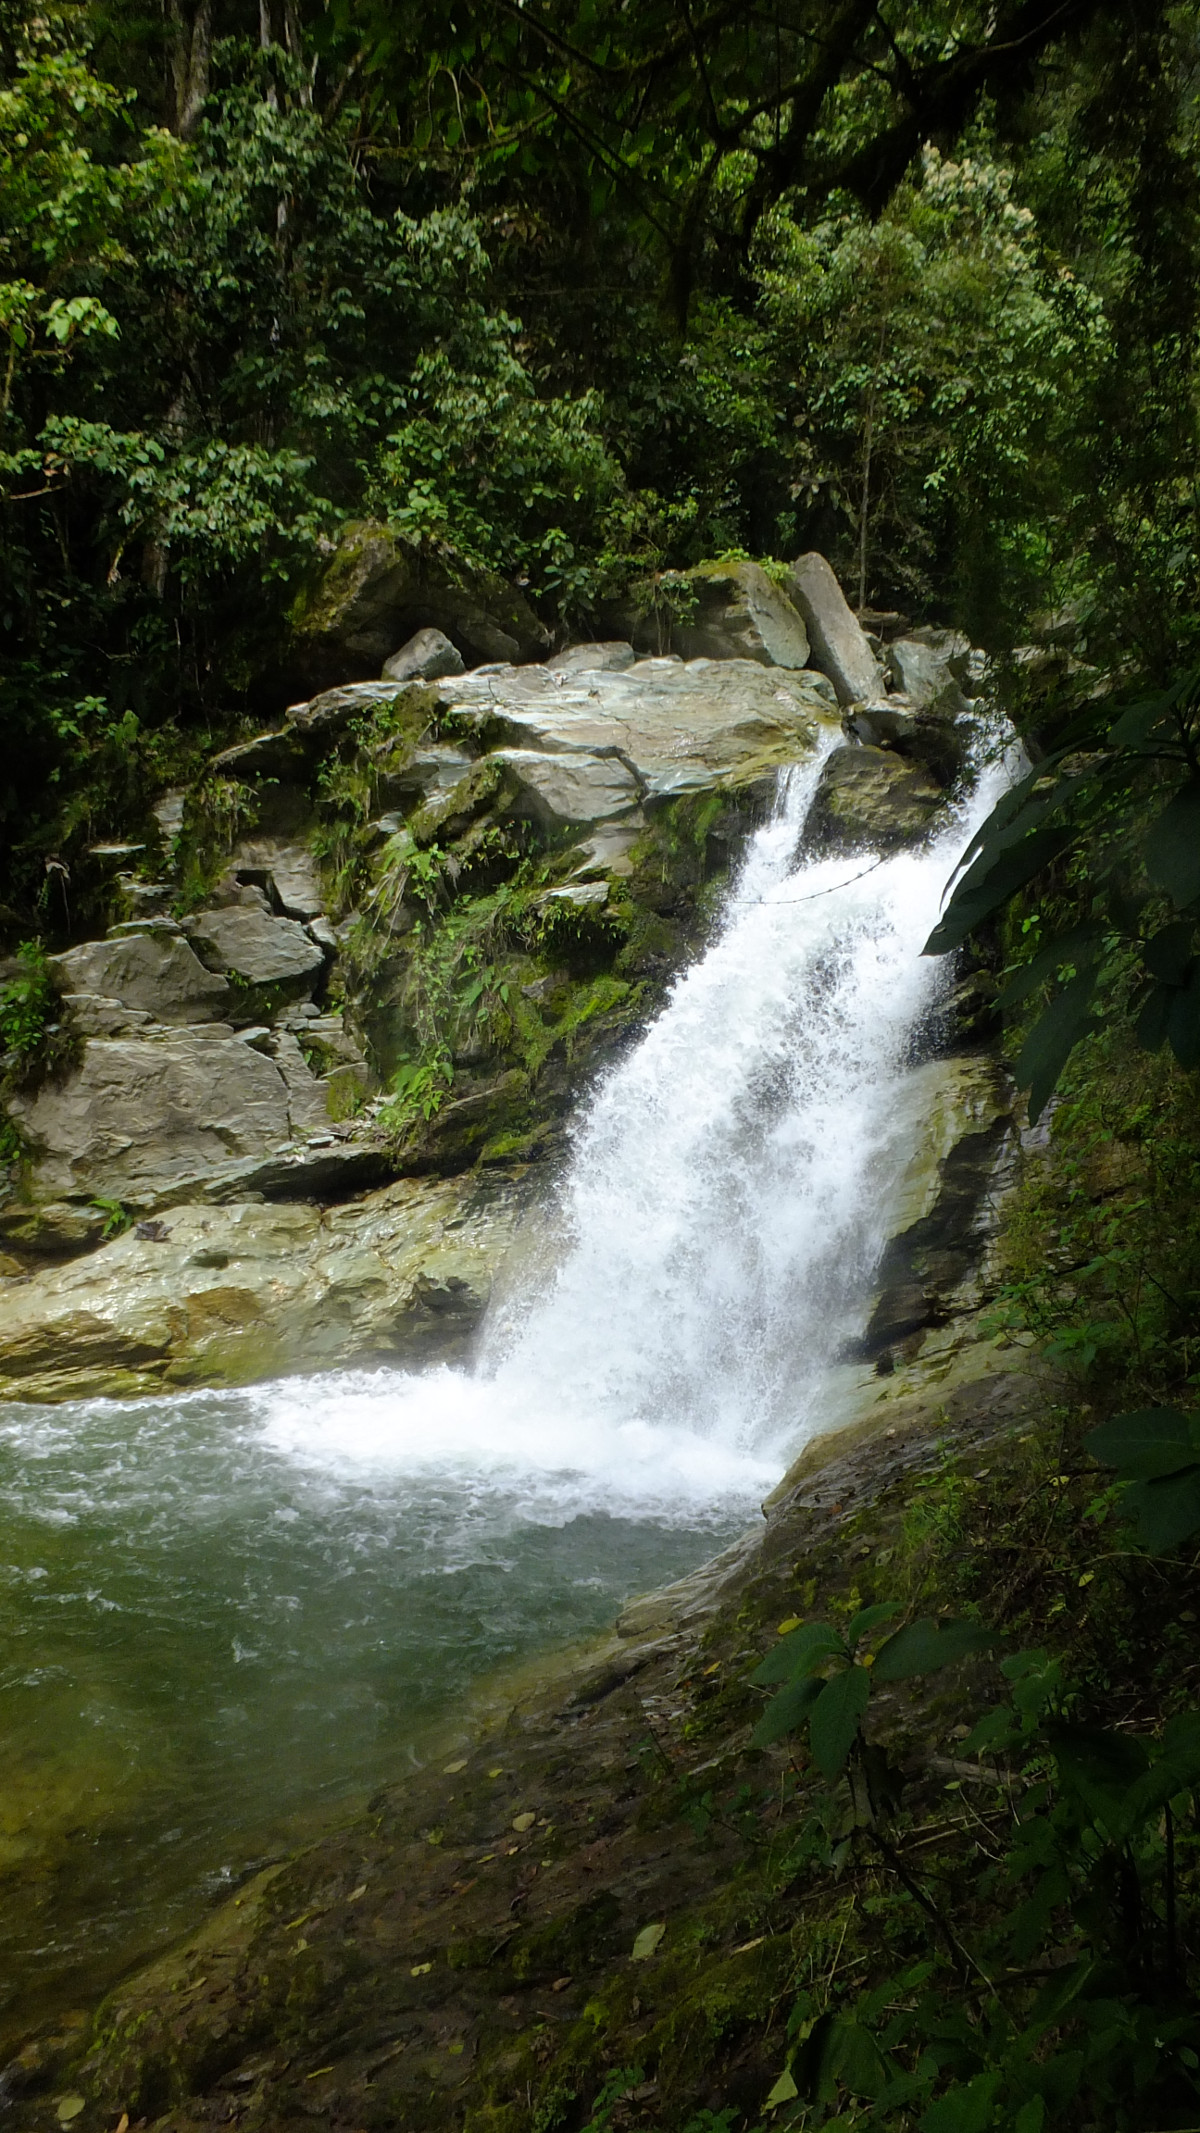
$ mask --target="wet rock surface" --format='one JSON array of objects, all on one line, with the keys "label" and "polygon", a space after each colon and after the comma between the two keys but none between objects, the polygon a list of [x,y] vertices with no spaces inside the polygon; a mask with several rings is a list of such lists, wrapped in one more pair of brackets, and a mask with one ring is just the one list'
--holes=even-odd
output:
[{"label": "wet rock surface", "polygon": [[407,1365],[460,1359],[482,1319],[498,1267],[511,1246],[517,1222],[541,1184],[531,1173],[492,1171],[482,1180],[402,1181],[342,1205],[186,1202],[132,1228],[88,1257],[13,1284],[6,1295],[0,1344],[0,1399],[57,1400],[148,1393],[158,1388],[194,1384],[231,1384],[351,1363],[400,1362]]},{"label": "wet rock surface", "polygon": [[[424,1745],[424,1768],[375,1794],[365,1812],[291,1860],[261,1870],[167,1957],[117,1986],[92,2020],[31,2039],[12,2068],[13,2124],[40,2129],[59,2095],[78,2097],[78,2123],[97,2133],[123,2111],[176,2133],[224,2123],[267,2133],[313,2119],[339,2126],[530,2130],[573,2104],[580,2116],[612,2070],[638,2068],[635,2101],[643,2122],[670,2127],[732,2102],[754,2119],[777,2076],[784,2046],[772,2011],[824,1941],[803,1887],[771,1870],[789,1827],[779,1788],[788,1750],[751,1751],[748,1735],[761,1706],[745,1678],[804,1592],[850,1607],[862,1568],[895,1550],[915,1494],[944,1465],[948,1441],[960,1469],[994,1470],[1042,1395],[1039,1384],[975,1328],[954,1376],[875,1386],[869,1405],[799,1461],[763,1523],[698,1573],[627,1606],[612,1637],[515,1681],[487,1684],[471,1710]],[[928,1784],[944,1724],[900,1708],[909,1784]],[[987,1696],[975,1679],[956,1690],[968,1712]],[[755,1801],[755,1820],[744,1829],[725,1803]]]},{"label": "wet rock surface", "polygon": [[865,746],[837,748],[827,760],[810,817],[809,833],[818,849],[853,852],[894,850],[927,834],[937,818],[944,788],[922,763],[907,761],[893,750]]}]

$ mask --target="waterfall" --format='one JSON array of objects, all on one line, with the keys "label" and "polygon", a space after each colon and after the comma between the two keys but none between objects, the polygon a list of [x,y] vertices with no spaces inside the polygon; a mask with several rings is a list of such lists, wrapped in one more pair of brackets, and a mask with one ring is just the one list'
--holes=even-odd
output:
[{"label": "waterfall", "polygon": [[[679,978],[643,1039],[596,1089],[544,1228],[540,1275],[494,1306],[472,1370],[344,1372],[253,1387],[9,1408],[0,1419],[0,1640],[10,1658],[0,1682],[0,1785],[21,1850],[0,1916],[0,1971],[16,1990],[98,1991],[159,1936],[182,1927],[249,1862],[293,1845],[319,1815],[391,1777],[491,1668],[603,1629],[627,1595],[680,1577],[745,1525],[798,1447],[828,1415],[827,1366],[866,1312],[869,1277],[911,1149],[914,1053],[947,977],[919,952],[966,834],[990,804],[1000,772],[989,774],[929,848],[876,860],[810,856],[802,832],[821,764],[817,756],[782,778],[775,813],[752,840],[707,953]],[[80,1826],[97,1841],[66,1845]]]},{"label": "waterfall", "polygon": [[752,839],[710,950],[678,979],[642,1042],[601,1084],[581,1124],[554,1218],[560,1263],[536,1293],[493,1312],[473,1371],[363,1374],[280,1384],[259,1394],[266,1439],[288,1458],[320,1469],[350,1466],[461,1490],[475,1520],[563,1522],[586,1511],[695,1525],[754,1503],[820,1421],[821,1373],[857,1320],[906,1154],[903,1088],[917,1037],[946,981],[946,966],[919,955],[965,834],[991,803],[999,772],[987,777],[929,846],[880,859],[806,856],[802,830],[831,736],[814,758],[782,775],[774,814]]}]

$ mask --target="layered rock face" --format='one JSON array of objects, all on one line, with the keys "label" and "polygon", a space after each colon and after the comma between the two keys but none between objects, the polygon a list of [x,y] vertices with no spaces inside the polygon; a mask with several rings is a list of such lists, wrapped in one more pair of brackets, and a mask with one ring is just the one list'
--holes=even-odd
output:
[{"label": "layered rock face", "polygon": [[[971,656],[960,640],[927,631],[888,648],[892,690],[822,558],[801,559],[787,591],[754,564],[714,564],[693,572],[675,649],[643,656],[626,637],[570,646],[542,664],[493,663],[468,670],[396,545],[369,527],[347,540],[304,624],[333,658],[386,656],[386,679],[339,682],[294,706],[280,725],[221,751],[191,791],[163,795],[142,874],[124,876],[110,932],[52,959],[74,1063],[39,1087],[16,1089],[7,1110],[25,1148],[0,1203],[0,1274],[20,1304],[9,1346],[0,1338],[0,1387],[21,1398],[166,1377],[296,1368],[460,1339],[465,1318],[400,1301],[386,1338],[370,1301],[299,1324],[305,1290],[279,1268],[306,1268],[323,1295],[327,1210],[357,1202],[373,1236],[390,1178],[457,1178],[481,1165],[530,1192],[586,1079],[646,1021],[669,978],[703,943],[720,883],[745,836],[772,808],[778,772],[833,737],[807,833],[820,847],[882,850],[926,835],[961,770]],[[204,1344],[185,1314],[162,1339],[143,1332],[169,1290],[207,1296],[192,1233],[213,1252],[272,1272],[241,1279],[247,1337]],[[419,1222],[417,1201],[400,1196],[386,1220]],[[393,657],[402,617],[424,625]],[[305,1210],[279,1219],[253,1211],[284,1202]],[[55,1263],[100,1247],[86,1270]],[[462,1311],[478,1316],[486,1281]],[[531,627],[512,650],[539,648]]]}]

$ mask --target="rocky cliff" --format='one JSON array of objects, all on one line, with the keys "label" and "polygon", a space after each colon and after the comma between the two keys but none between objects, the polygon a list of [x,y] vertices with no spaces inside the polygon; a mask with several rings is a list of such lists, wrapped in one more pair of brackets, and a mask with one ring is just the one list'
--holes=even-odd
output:
[{"label": "rocky cliff", "polygon": [[[432,629],[388,661],[389,679],[343,684],[293,706],[282,723],[217,754],[191,789],[163,794],[144,842],[110,850],[112,921],[106,933],[50,959],[61,1023],[56,1072],[33,1084],[9,1077],[6,1104],[12,1160],[0,1212],[0,1396],[41,1400],[251,1378],[343,1362],[455,1354],[471,1336],[523,1209],[536,1202],[571,1109],[595,1072],[635,1033],[704,938],[743,840],[772,807],[779,772],[843,729],[827,761],[808,834],[828,847],[884,849],[928,831],[962,768],[971,654],[962,642],[933,631],[879,647],[892,687],[820,558],[807,558],[785,590],[756,565],[715,565],[698,572],[680,651],[640,656],[628,640],[575,645],[540,663],[474,667]],[[322,612],[325,654],[353,629],[363,599],[387,629],[388,559],[367,546],[354,567],[338,562]],[[828,671],[804,665],[812,640]]]}]

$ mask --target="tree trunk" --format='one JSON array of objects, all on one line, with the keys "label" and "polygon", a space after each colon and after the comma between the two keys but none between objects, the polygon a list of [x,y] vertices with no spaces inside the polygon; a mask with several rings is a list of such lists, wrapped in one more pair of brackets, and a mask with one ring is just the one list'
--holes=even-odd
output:
[{"label": "tree trunk", "polygon": [[171,31],[170,67],[173,96],[172,130],[185,141],[194,136],[208,92],[211,64],[213,0],[199,0],[189,24],[182,0],[167,0]]}]

